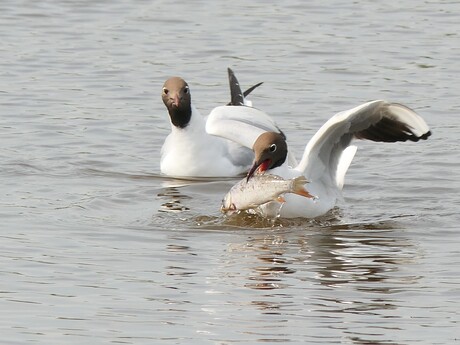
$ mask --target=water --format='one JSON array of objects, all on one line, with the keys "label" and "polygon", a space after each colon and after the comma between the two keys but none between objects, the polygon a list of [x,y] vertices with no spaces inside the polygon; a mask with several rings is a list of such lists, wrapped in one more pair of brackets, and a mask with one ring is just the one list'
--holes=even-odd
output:
[{"label": "water", "polygon": [[[277,343],[310,344],[452,344],[460,341],[460,263],[458,151],[459,113],[457,78],[460,71],[459,4],[455,2],[388,1],[384,3],[333,1],[234,2],[109,1],[4,1],[0,4],[1,55],[0,120],[1,133],[0,166],[0,239],[0,330],[4,344],[233,344]],[[219,212],[220,199],[236,180],[177,181],[159,175],[159,149],[170,128],[160,96],[161,85],[169,75],[182,75],[191,85],[193,101],[204,112],[228,101],[226,67],[233,67],[243,86],[265,81],[251,99],[275,118],[299,154],[313,133],[334,113],[370,100],[383,98],[405,104],[417,110],[431,126],[434,135],[426,142],[393,144],[362,143],[347,176],[344,201],[322,219],[281,221],[274,224],[253,218],[225,219]]]}]

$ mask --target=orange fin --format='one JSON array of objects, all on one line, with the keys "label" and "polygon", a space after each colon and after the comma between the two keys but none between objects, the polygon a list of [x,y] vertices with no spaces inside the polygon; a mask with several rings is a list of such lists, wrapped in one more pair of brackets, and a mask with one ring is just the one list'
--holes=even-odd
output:
[{"label": "orange fin", "polygon": [[302,189],[296,189],[293,193],[299,195],[312,199],[318,198],[317,197],[309,193],[305,188],[300,188]]},{"label": "orange fin", "polygon": [[308,181],[304,176],[300,176],[295,179],[294,180],[293,191],[291,191],[295,194],[303,196],[309,198],[314,199],[318,198],[317,197],[309,193],[304,187],[305,184],[309,182]]}]

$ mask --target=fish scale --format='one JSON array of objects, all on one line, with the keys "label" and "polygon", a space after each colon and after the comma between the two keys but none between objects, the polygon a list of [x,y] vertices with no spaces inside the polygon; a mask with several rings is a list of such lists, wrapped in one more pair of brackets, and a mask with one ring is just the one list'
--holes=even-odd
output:
[{"label": "fish scale", "polygon": [[221,211],[225,213],[232,211],[239,211],[252,209],[271,201],[275,201],[284,202],[283,194],[288,193],[294,193],[309,198],[315,198],[303,187],[308,181],[303,175],[293,179],[285,179],[277,175],[265,174],[253,176],[249,181],[245,178],[234,185],[223,199],[222,204]]}]

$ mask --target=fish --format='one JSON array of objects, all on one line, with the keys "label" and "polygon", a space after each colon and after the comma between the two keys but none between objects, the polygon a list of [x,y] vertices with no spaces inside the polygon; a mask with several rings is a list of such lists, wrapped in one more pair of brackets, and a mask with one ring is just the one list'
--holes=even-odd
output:
[{"label": "fish", "polygon": [[270,201],[278,201],[284,204],[285,200],[282,194],[289,193],[297,194],[308,198],[315,199],[316,197],[310,194],[303,186],[309,181],[303,176],[292,179],[285,179],[279,176],[270,174],[253,175],[249,181],[245,178],[234,185],[226,195],[222,201],[221,212],[226,213],[230,211],[241,211],[255,208]]}]

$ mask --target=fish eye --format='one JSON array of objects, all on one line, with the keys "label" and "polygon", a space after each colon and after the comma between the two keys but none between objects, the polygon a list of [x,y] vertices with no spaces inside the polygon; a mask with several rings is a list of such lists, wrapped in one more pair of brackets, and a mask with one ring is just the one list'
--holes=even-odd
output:
[{"label": "fish eye", "polygon": [[163,89],[163,92],[166,96],[169,92],[169,91],[165,86]]},{"label": "fish eye", "polygon": [[269,151],[273,153],[274,152],[277,150],[277,146],[276,144],[272,144],[271,146],[270,144]]}]

